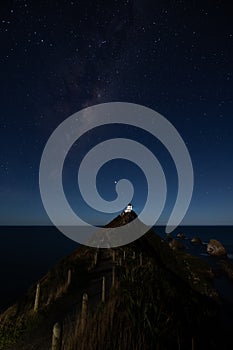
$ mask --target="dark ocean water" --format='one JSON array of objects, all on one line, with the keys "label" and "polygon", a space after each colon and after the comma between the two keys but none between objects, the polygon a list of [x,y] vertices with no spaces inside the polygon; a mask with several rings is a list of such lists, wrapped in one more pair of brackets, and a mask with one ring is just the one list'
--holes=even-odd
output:
[{"label": "dark ocean water", "polygon": [[[36,227],[15,227],[2,227],[0,229],[1,240],[0,251],[0,274],[1,278],[0,289],[0,311],[17,300],[20,296],[24,294],[28,288],[47,272],[59,259],[69,254],[78,247],[78,244],[68,239],[53,226],[46,227],[42,226]],[[180,232],[185,233],[186,237],[191,238],[198,235],[206,244],[212,238],[218,239],[223,243],[227,250],[229,259],[233,259],[233,227],[225,226],[220,226],[216,227],[210,226],[204,226],[200,227],[196,226],[178,227],[172,234],[175,235]],[[206,246],[193,246],[188,239],[184,241],[187,250],[191,253],[199,256],[211,264],[215,264],[216,260],[206,254]],[[225,280],[216,281],[216,285],[227,299],[233,299],[233,285]],[[156,233],[165,239],[165,227],[158,226],[154,228]]]},{"label": "dark ocean water", "polygon": [[28,226],[24,227],[9,226],[5,227],[1,226],[0,231],[1,242],[0,249],[0,274],[1,278],[0,289],[0,310],[13,303],[22,295],[26,292],[28,288],[47,272],[58,260],[67,255],[77,248],[78,244],[67,238],[54,227],[51,226],[47,227],[43,226],[33,227]]}]

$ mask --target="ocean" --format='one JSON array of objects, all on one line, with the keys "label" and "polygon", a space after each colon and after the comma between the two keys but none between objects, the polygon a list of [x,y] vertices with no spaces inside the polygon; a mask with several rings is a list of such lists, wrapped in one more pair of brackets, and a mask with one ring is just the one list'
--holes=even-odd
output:
[{"label": "ocean", "polygon": [[[2,310],[16,301],[22,295],[26,292],[28,288],[40,278],[57,262],[62,258],[78,248],[78,243],[72,241],[66,237],[56,228],[52,226],[0,226],[1,241],[0,250],[0,274],[1,278],[0,291],[0,310]],[[175,237],[177,233],[184,233],[187,238],[184,242],[187,251],[205,260],[211,265],[216,264],[216,259],[206,254],[206,243],[212,238],[219,240],[225,247],[228,253],[228,257],[233,261],[233,226],[183,226],[176,229],[172,234]],[[233,283],[221,278],[215,281],[217,290],[219,289],[224,297],[233,302]],[[195,236],[199,236],[205,244],[201,246],[195,246],[190,243],[189,239]],[[153,228],[156,233],[165,239],[165,229],[162,225]]]}]

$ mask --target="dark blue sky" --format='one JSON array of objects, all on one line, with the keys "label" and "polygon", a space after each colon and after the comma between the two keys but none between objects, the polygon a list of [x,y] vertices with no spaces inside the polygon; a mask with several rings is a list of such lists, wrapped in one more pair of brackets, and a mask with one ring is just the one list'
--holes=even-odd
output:
[{"label": "dark blue sky", "polygon": [[[1,47],[0,57],[1,67],[1,143],[0,224],[45,224],[49,222],[40,198],[38,178],[40,157],[46,142],[53,130],[71,114],[87,106],[102,102],[121,101],[137,103],[154,109],[166,117],[177,129],[183,138],[190,152],[194,167],[195,183],[193,198],[184,223],[191,224],[233,224],[233,164],[232,160],[233,142],[233,77],[232,73],[233,43],[232,9],[227,1],[174,1],[167,4],[163,1],[138,0],[130,1],[54,1],[50,2],[10,1],[1,3],[1,18],[0,25]],[[91,211],[83,204],[76,186],[77,164],[89,149],[98,142],[120,134],[138,140],[147,146],[156,154],[162,165],[168,181],[168,200],[160,222],[165,223],[174,204],[177,188],[177,176],[172,160],[160,143],[138,130],[116,130],[105,128],[90,133],[72,148],[64,168],[64,186],[69,200],[73,208],[80,211],[83,217],[99,224],[104,223],[112,217]],[[124,177],[131,179],[135,186],[134,210],[141,211],[147,191],[143,174],[131,163],[113,161],[112,164],[106,164],[99,175],[97,183],[101,194],[107,199],[114,199],[114,181]]]}]

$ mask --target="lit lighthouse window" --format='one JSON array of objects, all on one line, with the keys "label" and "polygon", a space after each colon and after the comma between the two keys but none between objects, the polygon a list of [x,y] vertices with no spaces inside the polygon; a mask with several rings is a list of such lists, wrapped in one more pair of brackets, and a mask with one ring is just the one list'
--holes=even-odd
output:
[{"label": "lit lighthouse window", "polygon": [[125,211],[125,213],[131,212],[132,210],[132,205],[129,203],[126,208]]}]

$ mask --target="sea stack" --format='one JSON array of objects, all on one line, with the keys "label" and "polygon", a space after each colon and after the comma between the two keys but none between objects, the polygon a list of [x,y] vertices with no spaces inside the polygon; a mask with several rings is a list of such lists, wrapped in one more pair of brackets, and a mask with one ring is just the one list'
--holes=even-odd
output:
[{"label": "sea stack", "polygon": [[226,256],[227,254],[225,249],[223,245],[218,241],[214,239],[211,239],[208,244],[207,247],[207,253],[213,256]]}]

